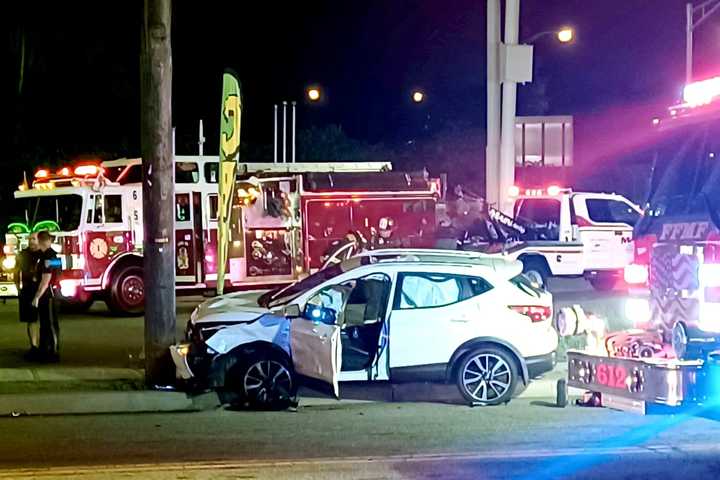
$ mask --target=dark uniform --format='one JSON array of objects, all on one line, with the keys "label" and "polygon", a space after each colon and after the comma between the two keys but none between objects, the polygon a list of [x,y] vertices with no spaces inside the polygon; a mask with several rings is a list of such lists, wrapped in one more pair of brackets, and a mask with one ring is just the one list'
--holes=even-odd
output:
[{"label": "dark uniform", "polygon": [[20,252],[17,258],[17,269],[19,277],[19,313],[20,321],[26,323],[31,323],[38,320],[38,313],[36,308],[32,306],[32,301],[37,291],[40,279],[37,270],[38,256],[41,252],[31,250],[27,248]]},{"label": "dark uniform", "polygon": [[37,267],[39,281],[43,274],[51,274],[52,276],[49,286],[40,298],[38,304],[38,313],[40,324],[40,350],[42,355],[49,360],[57,360],[59,352],[59,324],[54,289],[59,260],[54,250],[48,248],[47,250],[38,254],[38,260]]}]

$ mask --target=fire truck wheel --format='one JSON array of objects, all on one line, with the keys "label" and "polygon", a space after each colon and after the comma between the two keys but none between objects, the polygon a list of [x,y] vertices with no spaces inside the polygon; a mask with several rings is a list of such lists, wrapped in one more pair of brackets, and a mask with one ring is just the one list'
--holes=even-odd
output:
[{"label": "fire truck wheel", "polygon": [[143,273],[142,268],[135,266],[126,266],[115,273],[112,278],[111,283],[108,301],[108,306],[113,312],[126,315],[139,315],[143,313],[144,309],[144,292]]},{"label": "fire truck wheel", "polygon": [[615,277],[607,276],[599,276],[592,279],[591,278],[590,283],[595,290],[602,292],[606,292],[613,291],[616,287],[618,283],[617,279]]},{"label": "fire truck wheel", "polygon": [[545,287],[547,286],[547,281],[549,274],[549,272],[544,260],[533,258],[522,258],[523,266],[523,272],[527,278],[538,285]]},{"label": "fire truck wheel", "polygon": [[456,384],[461,394],[469,404],[482,406],[497,405],[509,402],[516,390],[516,385],[519,377],[517,363],[514,357],[504,349],[488,345],[474,349],[461,359],[456,370]]}]

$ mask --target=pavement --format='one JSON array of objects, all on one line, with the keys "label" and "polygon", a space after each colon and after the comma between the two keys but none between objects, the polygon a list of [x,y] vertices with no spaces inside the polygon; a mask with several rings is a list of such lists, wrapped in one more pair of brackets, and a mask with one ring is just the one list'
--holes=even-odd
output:
[{"label": "pavement", "polygon": [[[62,362],[58,364],[34,364],[23,360],[20,346],[26,342],[22,326],[16,320],[16,301],[9,300],[0,306],[0,373],[0,416],[86,414],[100,413],[189,412],[216,408],[220,405],[215,394],[192,396],[167,389],[151,390],[145,389],[141,355],[143,317],[119,318],[111,317],[102,304],[96,304],[89,313],[62,316]],[[373,401],[463,403],[453,385],[414,383],[399,385],[345,384],[341,392],[342,401],[315,396],[313,392],[301,391],[301,405],[319,406]],[[588,304],[614,317],[620,295],[615,293],[605,298],[576,281],[561,281],[550,287],[556,290],[556,307],[574,303]],[[544,399],[549,405],[555,401],[557,380],[566,377],[566,366],[562,361],[553,371],[531,382],[519,397],[527,399]],[[190,312],[204,298],[200,297],[179,297],[177,303],[177,338],[181,337]],[[581,392],[571,389],[570,396],[578,396]]]}]

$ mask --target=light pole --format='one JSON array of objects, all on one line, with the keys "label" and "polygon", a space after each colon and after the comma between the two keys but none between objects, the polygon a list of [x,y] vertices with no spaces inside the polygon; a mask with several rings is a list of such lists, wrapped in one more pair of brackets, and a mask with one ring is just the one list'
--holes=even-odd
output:
[{"label": "light pole", "polygon": [[693,55],[693,31],[708,19],[707,18],[717,11],[720,7],[720,0],[707,0],[696,6],[691,3],[686,3],[686,84],[692,83]]},{"label": "light pole", "polygon": [[[499,208],[503,213],[510,214],[512,206],[509,200],[508,189],[514,184],[515,172],[515,137],[514,132],[515,128],[517,84],[516,78],[511,78],[508,74],[510,48],[518,45],[519,37],[519,18],[520,0],[506,0],[504,43],[505,54],[504,61],[505,69],[502,87],[501,134],[499,180]],[[530,73],[532,70],[532,50],[530,56]]]},{"label": "light pole", "polygon": [[485,178],[486,189],[485,194],[487,205],[499,205],[500,196],[498,175],[500,163],[500,120],[501,110],[500,106],[501,96],[501,85],[499,57],[500,43],[500,7],[499,0],[487,0],[487,95],[486,118],[486,135]]},{"label": "light pole", "polygon": [[[486,200],[489,205],[496,205],[503,213],[509,213],[512,208],[508,195],[509,188],[514,184],[515,170],[515,127],[517,83],[532,82],[532,45],[519,44],[519,18],[520,0],[505,0],[505,23],[504,42],[500,42],[500,15],[499,0],[487,0],[487,134],[486,157]],[[529,40],[533,41],[545,35],[555,34],[558,40],[564,43],[572,41],[574,35],[571,28],[564,27],[558,31],[540,32]],[[502,87],[502,101],[500,94]]]}]

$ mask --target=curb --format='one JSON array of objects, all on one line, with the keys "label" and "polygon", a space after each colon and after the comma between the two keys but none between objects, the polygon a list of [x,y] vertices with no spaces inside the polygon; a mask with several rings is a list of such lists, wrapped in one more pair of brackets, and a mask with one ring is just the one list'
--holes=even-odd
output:
[{"label": "curb", "polygon": [[55,393],[15,394],[0,395],[0,416],[53,415],[108,414],[167,412],[193,412],[213,409],[220,405],[216,394],[206,394],[190,397],[186,393],[176,392],[148,391],[121,391],[119,392],[77,392]]}]

